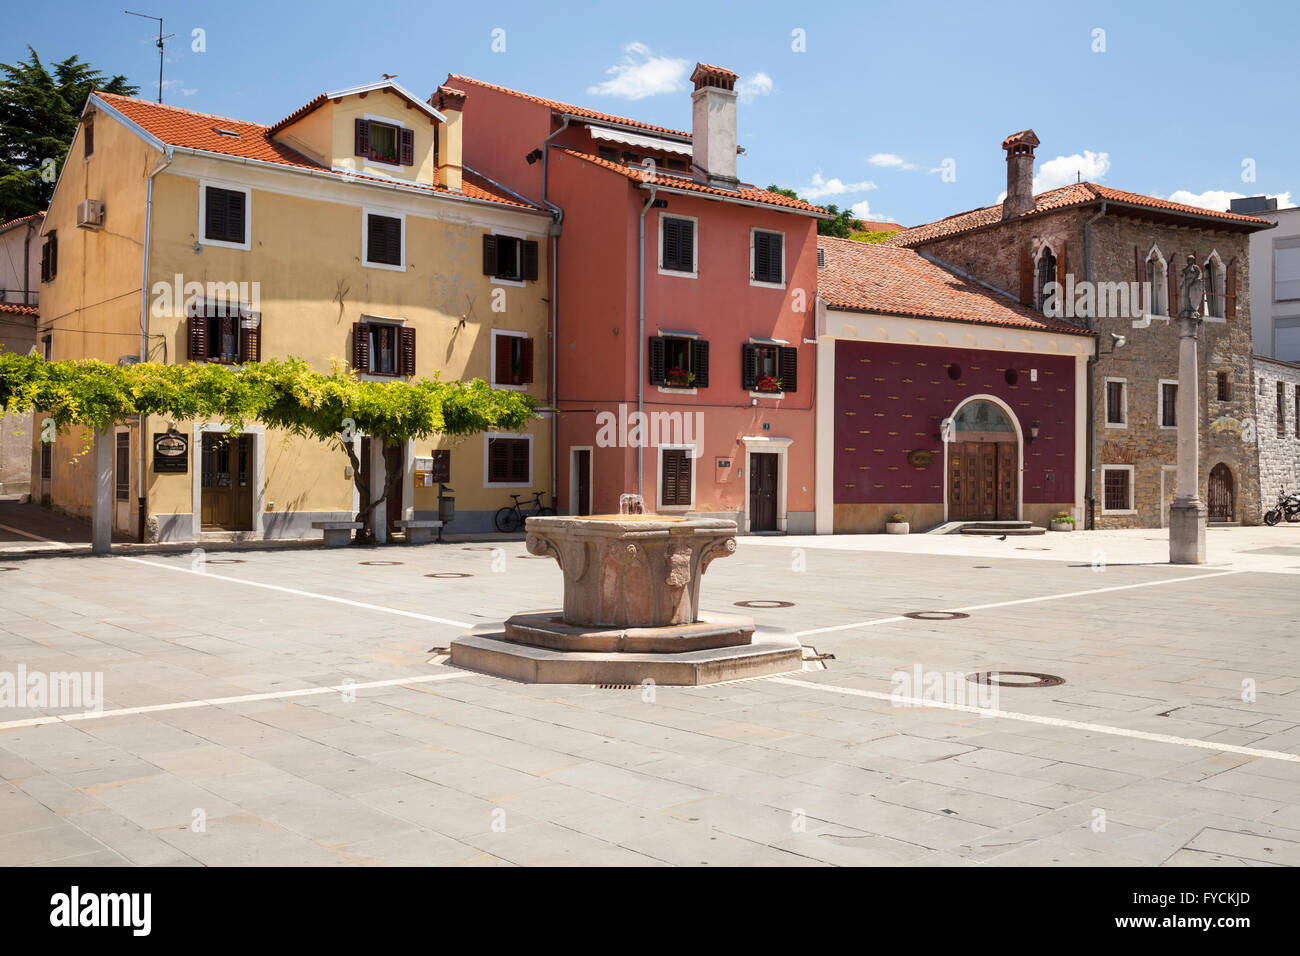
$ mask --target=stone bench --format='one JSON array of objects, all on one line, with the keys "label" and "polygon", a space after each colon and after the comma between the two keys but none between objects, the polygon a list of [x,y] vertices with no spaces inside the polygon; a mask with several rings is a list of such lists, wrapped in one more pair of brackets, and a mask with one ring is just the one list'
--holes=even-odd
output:
[{"label": "stone bench", "polygon": [[394,522],[397,529],[405,531],[407,544],[426,544],[431,542],[433,536],[432,531],[443,528],[443,522],[439,520],[399,520]]},{"label": "stone bench", "polygon": [[312,523],[313,529],[322,530],[324,534],[324,542],[327,547],[337,547],[346,546],[351,543],[353,531],[360,531],[363,527],[362,522],[346,521],[316,521]]}]

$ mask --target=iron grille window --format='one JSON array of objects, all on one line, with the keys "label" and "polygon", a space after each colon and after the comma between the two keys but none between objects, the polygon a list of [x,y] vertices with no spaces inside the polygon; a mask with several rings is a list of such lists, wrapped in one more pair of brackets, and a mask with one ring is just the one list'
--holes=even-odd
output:
[{"label": "iron grille window", "polygon": [[1229,373],[1221,371],[1217,373],[1217,397],[1219,401],[1228,401],[1231,397],[1231,387]]},{"label": "iron grille window", "polygon": [[1130,489],[1131,473],[1126,469],[1107,469],[1104,475],[1104,509],[1108,511],[1119,511],[1130,510]]}]

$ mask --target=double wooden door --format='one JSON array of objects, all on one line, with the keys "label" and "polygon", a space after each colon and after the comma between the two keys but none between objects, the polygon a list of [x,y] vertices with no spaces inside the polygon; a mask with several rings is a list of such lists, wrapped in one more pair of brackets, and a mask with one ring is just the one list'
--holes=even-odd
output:
[{"label": "double wooden door", "polygon": [[1018,519],[1017,484],[1017,447],[1014,441],[959,441],[951,445],[949,452],[948,486],[949,502],[948,516],[950,520],[1014,520]]},{"label": "double wooden door", "polygon": [[1230,522],[1234,520],[1235,510],[1235,494],[1233,474],[1226,464],[1218,462],[1210,472],[1208,484],[1208,520],[1219,522]]},{"label": "double wooden door", "polygon": [[749,530],[753,532],[778,530],[777,517],[778,468],[777,455],[772,453],[754,453],[749,456],[750,524]]},{"label": "double wooden door", "polygon": [[205,432],[202,436],[201,471],[201,529],[207,531],[250,531],[253,527],[253,458],[252,435],[246,434],[234,437],[224,433]]}]

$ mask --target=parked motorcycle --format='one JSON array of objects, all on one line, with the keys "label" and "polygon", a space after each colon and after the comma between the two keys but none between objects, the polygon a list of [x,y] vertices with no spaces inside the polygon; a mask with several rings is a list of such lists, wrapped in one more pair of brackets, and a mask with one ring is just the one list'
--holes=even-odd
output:
[{"label": "parked motorcycle", "polygon": [[1289,494],[1282,490],[1279,494],[1277,504],[1264,514],[1264,523],[1270,527],[1275,526],[1285,517],[1288,522],[1300,521],[1300,494],[1294,492]]}]

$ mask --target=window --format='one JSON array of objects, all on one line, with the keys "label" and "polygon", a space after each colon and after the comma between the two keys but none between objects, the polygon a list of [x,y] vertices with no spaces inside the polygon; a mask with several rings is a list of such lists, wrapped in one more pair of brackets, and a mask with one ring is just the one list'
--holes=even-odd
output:
[{"label": "window", "polygon": [[640,158],[638,154],[630,151],[623,151],[621,154],[621,161],[626,165],[636,165],[640,163]]},{"label": "window", "polygon": [[818,247],[817,252],[817,266],[819,270],[826,268],[826,264],[825,247]]},{"label": "window", "polygon": [[57,273],[57,233],[52,231],[46,235],[42,247],[41,270],[41,282],[53,281]]},{"label": "window", "polygon": [[399,217],[368,213],[366,217],[366,243],[365,260],[367,264],[397,267],[401,267],[403,262],[402,247],[403,220]]},{"label": "window", "polygon": [[41,443],[40,458],[40,478],[44,480],[49,480],[52,476],[52,444],[48,442]]},{"label": "window", "polygon": [[83,129],[84,148],[83,150],[84,158],[89,158],[93,155],[95,146],[94,135],[94,123],[93,118],[88,118],[85,123]]},{"label": "window", "polygon": [[1276,239],[1273,245],[1274,301],[1293,301],[1300,300],[1300,238]]},{"label": "window", "polygon": [[359,118],[355,122],[355,154],[368,160],[393,165],[414,165],[413,131],[394,124]]},{"label": "window", "polygon": [[42,348],[42,356],[45,361],[50,361],[52,357],[52,335],[46,335],[41,338]]},{"label": "window", "polygon": [[754,282],[784,286],[785,278],[784,247],[784,235],[781,233],[752,230],[752,240],[751,277]]},{"label": "window", "polygon": [[689,508],[693,506],[692,448],[671,448],[660,446],[660,463],[659,508]]},{"label": "window", "polygon": [[1159,422],[1161,428],[1177,428],[1177,417],[1176,412],[1178,384],[1176,382],[1160,381],[1159,386]]},{"label": "window", "polygon": [[492,341],[493,359],[493,386],[526,386],[534,381],[534,340],[526,336],[514,333],[494,331]]},{"label": "window", "polygon": [[1149,255],[1146,262],[1149,297],[1147,313],[1153,315],[1166,315],[1168,310],[1168,289],[1167,266],[1157,250],[1153,250]]},{"label": "window", "polygon": [[531,462],[531,437],[518,435],[502,436],[490,436],[486,437],[486,472],[488,485],[525,486],[531,484],[532,475]]},{"label": "window", "polygon": [[203,223],[202,234],[205,241],[225,243],[243,247],[247,245],[246,213],[247,191],[210,186],[204,186]]},{"label": "window", "polygon": [[1039,311],[1043,310],[1047,297],[1046,289],[1049,284],[1057,281],[1057,259],[1049,247],[1044,246],[1040,253],[1037,269],[1035,289],[1036,295],[1035,306]]},{"label": "window", "polygon": [[650,337],[649,372],[651,384],[671,388],[703,388],[709,385],[709,342],[692,337],[667,335]]},{"label": "window", "polygon": [[598,154],[599,158],[612,162],[619,162],[619,153],[615,148],[606,146],[598,146]]},{"label": "window", "polygon": [[1205,316],[1210,317],[1221,318],[1225,317],[1226,302],[1225,297],[1225,286],[1226,270],[1216,252],[1211,254],[1203,265],[1203,281],[1205,289]]},{"label": "window", "polygon": [[1108,427],[1125,427],[1127,423],[1126,381],[1121,379],[1111,379],[1107,378],[1105,384],[1105,422]]},{"label": "window", "polygon": [[1231,384],[1229,372],[1224,371],[1217,372],[1217,399],[1220,401],[1229,401],[1231,398]]},{"label": "window", "polygon": [[1133,466],[1103,466],[1103,513],[1113,512],[1126,513],[1133,513]]},{"label": "window", "polygon": [[660,271],[696,275],[696,221],[692,219],[664,216],[660,215],[659,219],[661,246]]},{"label": "window", "polygon": [[414,376],[416,366],[416,338],[414,328],[388,322],[366,320],[353,325],[353,368],[365,374],[381,376]]},{"label": "window", "polygon": [[742,346],[742,386],[750,390],[760,392],[793,392],[797,390],[797,348],[777,343],[750,343]]},{"label": "window", "polygon": [[115,469],[115,501],[128,501],[130,488],[130,437],[129,432],[118,432],[115,437],[115,450],[116,454]]},{"label": "window", "polygon": [[262,329],[260,313],[250,312],[237,302],[208,301],[194,304],[191,308],[188,319],[189,361],[229,364],[260,361],[260,340]]},{"label": "window", "polygon": [[496,279],[520,281],[537,280],[539,271],[539,243],[534,240],[525,240],[512,236],[485,234],[483,238],[483,273]]},{"label": "window", "polygon": [[1277,437],[1282,438],[1286,436],[1286,390],[1284,382],[1278,381],[1276,384],[1276,413],[1277,417],[1276,426],[1276,433]]}]

